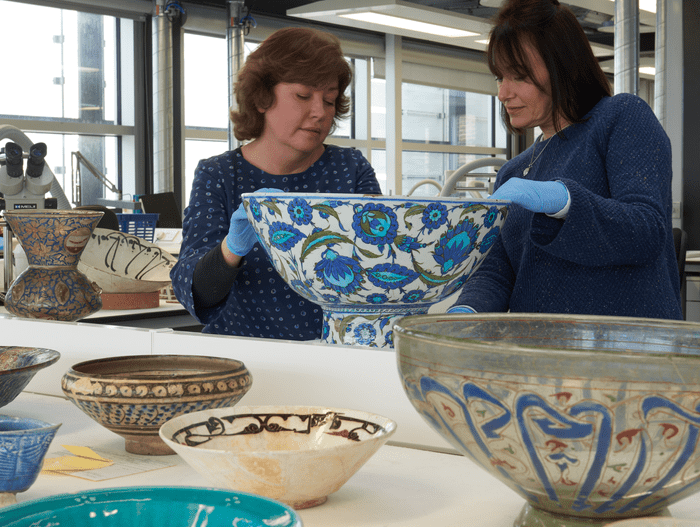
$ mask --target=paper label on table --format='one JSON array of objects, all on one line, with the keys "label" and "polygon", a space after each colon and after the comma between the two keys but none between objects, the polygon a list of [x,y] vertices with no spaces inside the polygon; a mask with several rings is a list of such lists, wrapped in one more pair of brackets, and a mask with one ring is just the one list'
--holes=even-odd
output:
[{"label": "paper label on table", "polygon": [[52,457],[45,459],[42,473],[68,475],[91,481],[102,481],[146,472],[176,465],[174,462],[161,458],[131,454],[127,452],[110,452],[83,447],[64,445],[65,451],[52,452]]}]

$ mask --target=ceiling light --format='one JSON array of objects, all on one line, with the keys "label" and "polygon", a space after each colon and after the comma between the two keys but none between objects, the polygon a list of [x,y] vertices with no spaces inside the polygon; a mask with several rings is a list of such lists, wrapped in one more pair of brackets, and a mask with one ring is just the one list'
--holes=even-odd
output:
[{"label": "ceiling light", "polygon": [[467,31],[399,17],[368,11],[366,12],[353,13],[338,15],[341,17],[352,19],[374,24],[435,35],[440,35],[451,38],[477,36],[479,33]]},{"label": "ceiling light", "polygon": [[480,49],[482,45],[474,42],[474,38],[481,38],[490,32],[492,26],[489,20],[478,17],[435,8],[403,0],[323,0],[287,10],[286,15],[328,24],[339,25],[441,43],[473,49]]},{"label": "ceiling light", "polygon": [[[657,0],[639,0],[639,11],[645,11],[653,13],[656,13]],[[610,0],[611,2],[615,2],[615,0]]]},{"label": "ceiling light", "polygon": [[656,70],[655,67],[651,66],[644,66],[646,67],[641,67],[639,68],[639,72],[643,74],[652,75],[652,76],[656,74]]}]

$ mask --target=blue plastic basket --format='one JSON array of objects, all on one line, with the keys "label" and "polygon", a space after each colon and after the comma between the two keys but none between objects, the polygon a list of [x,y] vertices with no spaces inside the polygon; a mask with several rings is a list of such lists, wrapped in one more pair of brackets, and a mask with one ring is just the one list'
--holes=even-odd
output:
[{"label": "blue plastic basket", "polygon": [[152,243],[154,239],[155,228],[159,217],[159,213],[117,213],[121,231],[144,239]]}]

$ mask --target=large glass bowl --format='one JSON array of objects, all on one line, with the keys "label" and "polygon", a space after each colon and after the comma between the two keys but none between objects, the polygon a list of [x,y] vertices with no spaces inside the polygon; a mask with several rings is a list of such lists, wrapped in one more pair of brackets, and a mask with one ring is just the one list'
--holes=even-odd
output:
[{"label": "large glass bowl", "polygon": [[386,348],[393,348],[392,326],[402,316],[427,313],[429,307],[458,291],[477,268],[500,234],[500,230],[507,217],[507,202],[444,197],[420,197],[311,193],[291,193],[265,190],[242,195],[248,217],[275,268],[288,285],[304,298],[321,306],[324,314],[323,339],[326,344],[344,344]]},{"label": "large glass bowl", "polygon": [[403,386],[412,404],[431,426],[464,455],[528,500],[515,525],[598,526],[617,519],[665,513],[668,505],[696,493],[700,485],[700,325],[687,322],[644,319],[536,314],[505,314],[406,316],[394,327],[398,366]]}]

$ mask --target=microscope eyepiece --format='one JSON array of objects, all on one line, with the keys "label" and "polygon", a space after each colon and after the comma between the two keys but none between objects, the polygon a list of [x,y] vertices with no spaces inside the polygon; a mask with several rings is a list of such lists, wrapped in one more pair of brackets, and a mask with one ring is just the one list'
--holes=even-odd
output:
[{"label": "microscope eyepiece", "polygon": [[36,178],[41,176],[45,165],[45,158],[47,151],[47,147],[45,143],[38,143],[32,145],[29,150],[29,155],[26,172],[27,176],[30,177]]},{"label": "microscope eyepiece", "polygon": [[23,173],[23,149],[17,144],[9,141],[5,146],[5,162],[8,176],[13,177],[22,177]]}]

